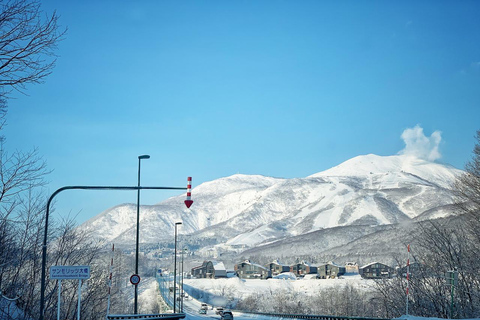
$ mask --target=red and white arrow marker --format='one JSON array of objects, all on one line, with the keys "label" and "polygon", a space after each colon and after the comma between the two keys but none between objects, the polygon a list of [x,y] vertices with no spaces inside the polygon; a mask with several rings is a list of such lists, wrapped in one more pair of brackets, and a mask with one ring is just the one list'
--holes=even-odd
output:
[{"label": "red and white arrow marker", "polygon": [[189,207],[193,204],[193,200],[191,200],[191,185],[192,177],[188,177],[187,180],[187,193],[186,200],[184,202],[187,208],[191,208]]}]

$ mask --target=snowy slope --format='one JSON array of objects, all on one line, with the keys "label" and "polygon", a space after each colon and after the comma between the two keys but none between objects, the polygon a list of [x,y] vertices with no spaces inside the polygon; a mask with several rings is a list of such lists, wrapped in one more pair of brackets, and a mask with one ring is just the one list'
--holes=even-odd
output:
[{"label": "snowy slope", "polygon": [[[409,155],[381,156],[370,154],[369,155],[359,156],[352,158],[337,166],[322,172],[313,175],[310,177],[329,177],[336,176],[359,177],[371,175],[384,175],[390,173],[403,173],[415,176],[445,188],[448,188],[457,174],[461,173],[461,171],[451,166],[431,162]],[[393,178],[391,179],[384,179],[384,182],[388,182],[394,183],[399,182]]]},{"label": "snowy slope", "polygon": [[[206,239],[218,243],[222,250],[251,247],[328,228],[361,225],[387,225],[415,219],[447,216],[453,213],[450,204],[454,201],[448,187],[462,171],[452,167],[426,161],[404,155],[384,157],[372,155],[356,157],[328,170],[303,178],[281,179],[255,175],[235,175],[204,183],[192,190],[194,204],[189,210],[183,206],[184,194],[171,198],[156,205],[141,207],[141,233],[140,242],[152,243],[171,238],[175,221],[184,221],[179,234],[189,234],[189,239],[201,244]],[[95,233],[105,240],[131,244],[135,231],[131,226],[135,226],[136,206],[129,204],[118,206],[104,212],[80,227],[90,230],[100,230]]]},{"label": "snowy slope", "polygon": [[[205,183],[193,189],[194,206],[190,210],[185,208],[184,202],[185,194],[170,198],[156,205],[141,205],[140,210],[140,242],[149,243],[157,242],[163,239],[171,239],[175,222],[182,220],[183,224],[179,230],[179,234],[188,234],[199,230],[206,229],[230,219],[255,202],[260,192],[279,181],[279,179],[254,175],[250,176],[244,175],[236,175]],[[119,243],[131,243],[135,237],[136,215],[136,204],[123,204],[105,211],[82,224],[80,228],[89,231],[93,231],[96,236],[105,241]]]}]

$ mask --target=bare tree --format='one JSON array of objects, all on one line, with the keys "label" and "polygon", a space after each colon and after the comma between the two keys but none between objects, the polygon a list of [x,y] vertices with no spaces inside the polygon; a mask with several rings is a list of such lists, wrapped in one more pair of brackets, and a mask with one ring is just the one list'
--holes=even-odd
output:
[{"label": "bare tree", "polygon": [[[24,310],[25,316],[37,307],[37,303],[39,276],[39,270],[41,261],[42,229],[44,217],[40,213],[44,210],[45,195],[37,192],[32,189],[24,196],[17,201],[15,209],[15,215],[8,219],[3,219],[2,222],[10,225],[10,241],[9,245],[0,257],[3,262],[3,266],[1,272],[2,281],[1,286],[2,291],[6,298],[10,299],[15,298],[15,308]],[[0,310],[0,311],[8,315],[10,310]]]},{"label": "bare tree", "polygon": [[46,168],[46,164],[38,154],[38,149],[28,152],[16,151],[10,154],[4,150],[4,144],[0,142],[0,203],[3,205],[9,205],[18,200],[18,196],[23,192],[34,188],[44,186],[46,182],[45,183],[44,176],[50,172]]},{"label": "bare tree", "polygon": [[[44,177],[48,172],[46,165],[35,149],[29,152],[15,151],[9,153],[4,149],[5,138],[0,134],[0,243],[2,250],[0,256],[0,289],[4,298],[11,299],[3,294],[15,296],[21,294],[25,300],[32,296],[24,291],[34,287],[18,285],[22,281],[27,281],[25,277],[27,266],[32,265],[36,274],[38,259],[39,238],[42,222],[42,214],[45,198],[37,188],[45,185]],[[13,90],[23,92],[27,83],[40,83],[51,73],[56,61],[54,51],[66,30],[60,30],[56,12],[49,16],[44,14],[40,8],[40,0],[0,0],[0,133],[5,124],[7,108],[7,94]],[[16,304],[27,304],[26,301],[19,300]]]},{"label": "bare tree", "polygon": [[[480,252],[480,131],[477,131],[476,141],[473,159],[466,165],[464,174],[458,177],[452,187],[457,196],[456,206],[458,215],[451,217],[417,223],[415,228],[411,232],[412,245],[415,249],[413,261],[418,262],[420,267],[410,276],[410,313],[418,316],[437,317],[475,318],[480,316],[480,274],[477,269]],[[389,316],[399,316],[405,309],[405,293],[406,281],[404,277],[378,283],[378,289],[383,298],[384,303]],[[458,274],[458,281],[455,285],[453,299],[450,285],[445,278],[445,272],[455,270]]]},{"label": "bare tree", "polygon": [[474,147],[472,160],[465,165],[465,174],[459,177],[455,183],[454,187],[457,192],[458,198],[458,206],[461,211],[465,213],[469,223],[466,226],[471,234],[476,238],[476,242],[480,244],[480,130],[478,130],[476,134],[476,143]]},{"label": "bare tree", "polygon": [[60,30],[58,23],[58,16],[55,12],[49,16],[42,13],[40,1],[32,0],[12,0],[8,1],[0,1],[0,99],[13,89],[24,93],[26,83],[40,83],[51,73],[56,61],[54,52],[58,44],[67,30]]}]

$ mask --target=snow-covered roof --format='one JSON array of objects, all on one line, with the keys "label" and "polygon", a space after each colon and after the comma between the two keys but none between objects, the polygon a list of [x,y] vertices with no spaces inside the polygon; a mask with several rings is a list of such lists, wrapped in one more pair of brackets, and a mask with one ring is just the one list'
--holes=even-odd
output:
[{"label": "snow-covered roof", "polygon": [[276,259],[274,260],[270,263],[283,266],[288,266],[284,264],[279,261],[279,259]]},{"label": "snow-covered roof", "polygon": [[365,265],[359,268],[361,269],[365,268],[374,264],[379,264],[389,267],[383,263],[377,262],[372,262],[370,263]]},{"label": "snow-covered roof", "polygon": [[253,263],[249,260],[248,259],[243,262],[243,263],[258,267],[259,268],[263,269],[268,270],[268,269],[261,265]]},{"label": "snow-covered roof", "polygon": [[225,266],[223,262],[216,261],[212,261],[213,266],[214,270],[218,271],[223,270],[227,271],[226,270]]},{"label": "snow-covered roof", "polygon": [[338,267],[343,267],[331,261],[330,261],[328,262],[327,262],[323,264],[322,264],[318,266],[328,265],[332,265]]}]

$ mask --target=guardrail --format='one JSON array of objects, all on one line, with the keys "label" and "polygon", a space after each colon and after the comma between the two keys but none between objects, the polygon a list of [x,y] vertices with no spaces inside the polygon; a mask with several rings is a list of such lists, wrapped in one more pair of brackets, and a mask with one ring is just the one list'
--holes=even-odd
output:
[{"label": "guardrail", "polygon": [[144,319],[153,320],[159,319],[166,320],[176,320],[185,318],[185,313],[178,313],[174,314],[170,313],[171,314],[145,314],[123,315],[107,315],[107,320],[116,320],[133,319],[140,320]]},{"label": "guardrail", "polygon": [[270,313],[252,312],[248,312],[237,310],[240,311],[240,312],[266,316],[282,318],[303,319],[326,320],[392,320],[388,318],[380,318],[360,317],[335,316],[323,315],[315,315],[293,314],[280,314]]}]

